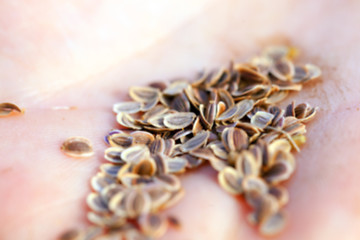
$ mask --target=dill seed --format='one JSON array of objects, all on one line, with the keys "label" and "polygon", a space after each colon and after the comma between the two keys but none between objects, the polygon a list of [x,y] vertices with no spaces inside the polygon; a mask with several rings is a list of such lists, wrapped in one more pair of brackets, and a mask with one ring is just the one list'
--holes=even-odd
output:
[{"label": "dill seed", "polygon": [[[87,215],[90,222],[107,231],[103,236],[131,239],[145,239],[161,237],[166,231],[168,225],[177,228],[181,225],[175,217],[161,215],[161,211],[178,203],[185,194],[178,175],[190,169],[195,169],[204,164],[210,164],[218,174],[219,185],[226,191],[234,195],[242,195],[253,210],[248,219],[251,224],[256,225],[261,235],[274,235],[281,231],[286,224],[286,217],[282,209],[289,200],[289,193],[281,184],[289,179],[296,168],[296,161],[292,151],[305,143],[305,123],[313,119],[317,109],[306,103],[296,104],[292,101],[284,110],[276,105],[287,97],[290,92],[302,90],[302,84],[321,77],[321,70],[313,64],[297,65],[293,60],[297,53],[296,49],[282,46],[266,48],[262,54],[245,63],[233,63],[216,71],[204,72],[191,82],[184,79],[177,80],[170,83],[156,82],[148,86],[132,87],[128,90],[131,101],[114,104],[113,108],[118,124],[128,130],[112,130],[104,139],[110,146],[105,151],[104,158],[110,162],[100,165],[100,172],[91,179],[91,185],[94,192],[89,194],[87,202],[91,212]],[[65,142],[62,148],[65,153],[75,156],[86,156],[93,152],[89,142],[81,138],[76,138]],[[11,109],[21,111],[16,107],[4,104],[1,109]]]},{"label": "dill seed", "polygon": [[73,157],[80,158],[84,158],[92,156],[94,153],[91,142],[87,139],[82,137],[70,137],[64,141],[61,147],[61,150],[67,155]]}]

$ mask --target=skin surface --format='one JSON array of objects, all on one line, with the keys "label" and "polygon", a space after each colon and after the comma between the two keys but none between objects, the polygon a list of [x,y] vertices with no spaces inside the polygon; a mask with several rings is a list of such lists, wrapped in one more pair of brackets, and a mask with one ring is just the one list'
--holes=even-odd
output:
[{"label": "skin surface", "polygon": [[[245,60],[266,46],[273,44],[289,44],[298,47],[302,52],[297,62],[317,64],[323,71],[323,79],[305,85],[303,92],[289,96],[286,101],[308,102],[319,107],[317,117],[308,126],[307,142],[297,156],[298,168],[292,179],[285,184],[290,192],[290,202],[286,207],[289,217],[289,222],[284,232],[274,238],[284,240],[357,239],[360,234],[359,146],[360,136],[360,94],[359,1],[287,1],[283,0],[225,1],[216,0],[170,1],[100,1],[10,1],[0,0],[0,102],[13,102],[27,109],[23,116],[0,119],[0,240],[31,239],[54,239],[67,228],[87,226],[85,198],[90,189],[89,180],[103,161],[104,142],[103,137],[110,129],[118,127],[111,109],[113,103],[123,100],[130,85],[144,85],[153,80],[169,80],[175,77],[191,77],[200,69],[218,67],[228,63],[230,59]],[[181,220],[182,230],[170,230],[163,240],[219,240],[264,239],[245,221],[249,210],[241,199],[232,198],[217,185],[215,173],[209,166],[181,177],[187,194],[179,205],[169,211]],[[94,157],[82,160],[69,158],[58,150],[63,140],[71,136],[85,136],[93,142],[96,153]],[[75,106],[76,110],[53,110],[57,106]]]}]

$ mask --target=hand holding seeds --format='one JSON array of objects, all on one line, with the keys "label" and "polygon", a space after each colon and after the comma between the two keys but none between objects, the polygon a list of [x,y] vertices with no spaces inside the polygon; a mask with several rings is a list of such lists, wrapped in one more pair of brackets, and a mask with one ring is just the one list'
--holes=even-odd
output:
[{"label": "hand holding seeds", "polygon": [[[0,157],[0,239],[9,240],[56,239],[66,232],[62,239],[127,239],[145,238],[164,240],[233,240],[254,239],[301,240],[334,239],[355,240],[359,237],[358,197],[359,167],[357,143],[359,139],[359,73],[357,67],[360,57],[356,27],[360,7],[356,1],[340,3],[333,1],[239,1],[141,1],[124,3],[120,1],[46,1],[27,4],[16,0],[2,3],[0,18],[1,37],[0,52],[0,101],[2,105]],[[298,52],[290,50],[286,56],[294,65],[293,69],[284,59],[277,61],[267,73],[263,50],[270,45],[297,47]],[[301,83],[303,72],[315,66],[321,69],[321,77]],[[240,83],[232,85],[226,75],[239,72]],[[148,89],[145,95],[138,96],[144,88]],[[76,142],[66,141],[76,135]]]}]

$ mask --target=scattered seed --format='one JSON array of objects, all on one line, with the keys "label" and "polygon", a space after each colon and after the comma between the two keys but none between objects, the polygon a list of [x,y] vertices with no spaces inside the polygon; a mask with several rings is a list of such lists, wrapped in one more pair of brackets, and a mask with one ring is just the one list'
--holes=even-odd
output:
[{"label": "scattered seed", "polygon": [[0,106],[0,117],[10,116],[11,115],[15,113],[23,113],[23,112],[17,105],[10,103],[1,103]]},{"label": "scattered seed", "polygon": [[87,139],[82,137],[70,137],[64,141],[61,147],[61,150],[67,155],[71,157],[80,158],[86,158],[92,156],[94,153],[91,142]]}]

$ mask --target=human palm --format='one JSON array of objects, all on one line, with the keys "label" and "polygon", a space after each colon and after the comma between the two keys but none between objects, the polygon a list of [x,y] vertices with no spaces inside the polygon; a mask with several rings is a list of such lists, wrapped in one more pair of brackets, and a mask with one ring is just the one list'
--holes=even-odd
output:
[{"label": "human palm", "polygon": [[[290,222],[277,239],[357,239],[360,234],[360,191],[357,186],[360,181],[357,144],[360,140],[360,128],[358,124],[360,117],[360,69],[357,65],[360,61],[359,35],[360,5],[358,1],[229,1],[212,0],[180,1],[137,1],[31,1],[0,1],[0,102],[13,102],[27,109],[25,115],[0,119],[1,138],[0,153],[0,239],[53,239],[68,228],[86,226],[85,197],[90,190],[89,181],[103,160],[103,136],[111,129],[117,127],[111,105],[125,98],[128,87],[135,85],[144,85],[153,80],[169,80],[174,77],[190,77],[203,68],[214,68],[228,63],[232,59],[245,60],[265,46],[273,44],[289,44],[298,47],[301,52],[299,63],[311,62],[322,68],[323,76],[321,80],[306,84],[302,92],[289,96],[286,101],[305,101],[320,108],[316,117],[308,126],[308,141],[297,156],[298,162],[297,172],[286,185],[290,192],[290,202],[286,208]],[[170,230],[163,239],[182,240],[202,239],[215,240],[262,239],[245,219],[249,210],[242,201],[229,195],[218,186],[215,173],[209,166],[184,175],[182,181],[186,191],[185,199],[168,211],[179,218],[182,224],[181,230]],[[75,135],[88,137],[93,142],[96,153],[91,159],[78,160],[67,157],[58,150],[63,140]],[[58,106],[75,106],[76,109],[66,110]]]}]

